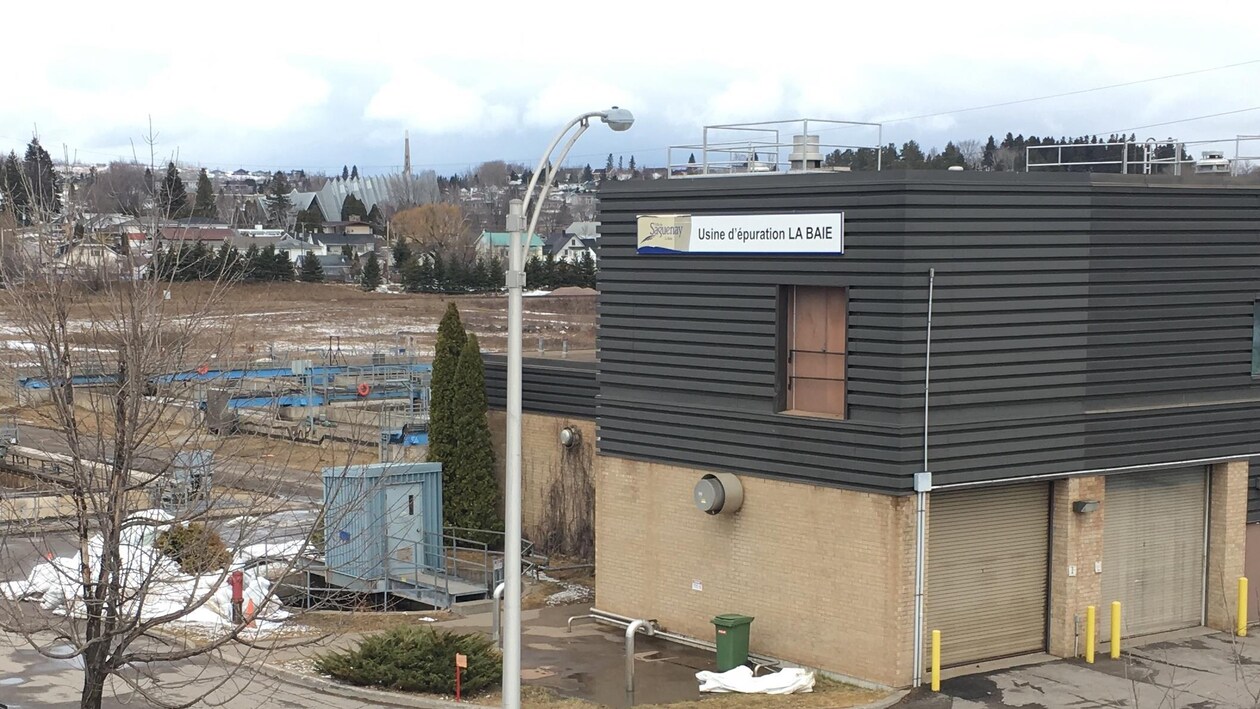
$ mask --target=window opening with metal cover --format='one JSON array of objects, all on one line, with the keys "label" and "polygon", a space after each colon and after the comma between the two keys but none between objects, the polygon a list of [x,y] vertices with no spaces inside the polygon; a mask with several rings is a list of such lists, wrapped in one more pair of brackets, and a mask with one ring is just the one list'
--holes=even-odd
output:
[{"label": "window opening with metal cover", "polygon": [[844,418],[846,411],[846,325],[848,302],[846,289],[837,287],[786,286],[786,312],[787,318],[785,355],[786,361],[786,390],[785,413],[826,415]]}]

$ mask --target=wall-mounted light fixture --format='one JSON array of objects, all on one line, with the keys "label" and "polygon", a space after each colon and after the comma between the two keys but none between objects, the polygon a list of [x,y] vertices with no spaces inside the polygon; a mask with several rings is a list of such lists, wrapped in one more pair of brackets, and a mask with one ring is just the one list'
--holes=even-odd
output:
[{"label": "wall-mounted light fixture", "polygon": [[1097,500],[1079,500],[1072,503],[1072,508],[1075,513],[1082,514],[1089,514],[1099,510],[1100,502]]},{"label": "wall-mounted light fixture", "polygon": [[579,444],[581,440],[581,434],[579,430],[572,426],[566,426],[559,432],[559,439],[562,446],[566,448],[571,448]]},{"label": "wall-mounted light fixture", "polygon": [[737,512],[742,505],[743,497],[742,485],[735,475],[727,473],[705,474],[696,484],[693,494],[693,501],[697,508],[707,514],[712,515]]}]

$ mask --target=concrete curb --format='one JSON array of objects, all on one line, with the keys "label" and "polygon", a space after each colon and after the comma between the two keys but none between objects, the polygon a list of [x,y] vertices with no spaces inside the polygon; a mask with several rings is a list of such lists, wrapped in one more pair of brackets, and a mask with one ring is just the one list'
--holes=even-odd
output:
[{"label": "concrete curb", "polygon": [[897,704],[903,699],[910,694],[910,690],[898,690],[893,692],[888,696],[876,701],[850,709],[886,709]]},{"label": "concrete curb", "polygon": [[254,666],[254,671],[274,679],[331,695],[389,707],[405,707],[423,709],[468,709],[479,705],[466,702],[462,703],[446,700],[346,685],[328,679],[303,674],[265,663]]}]

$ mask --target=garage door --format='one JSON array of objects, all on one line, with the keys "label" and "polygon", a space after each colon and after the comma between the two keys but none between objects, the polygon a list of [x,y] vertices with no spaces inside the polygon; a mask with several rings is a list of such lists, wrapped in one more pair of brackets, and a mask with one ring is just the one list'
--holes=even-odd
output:
[{"label": "garage door", "polygon": [[1127,637],[1197,626],[1202,623],[1203,599],[1207,473],[1205,469],[1196,468],[1107,477],[1104,505],[1103,598],[1101,638],[1110,639],[1110,603],[1118,599],[1122,604],[1122,636]]},{"label": "garage door", "polygon": [[942,631],[942,664],[950,666],[987,659],[1043,650],[1045,645],[1049,514],[1049,485],[1039,484],[933,494],[930,504],[926,601],[927,630]]}]

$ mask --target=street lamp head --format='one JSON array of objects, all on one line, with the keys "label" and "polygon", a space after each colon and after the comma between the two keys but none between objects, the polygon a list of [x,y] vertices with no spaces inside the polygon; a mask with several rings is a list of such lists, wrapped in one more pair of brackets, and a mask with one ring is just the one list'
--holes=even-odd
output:
[{"label": "street lamp head", "polygon": [[611,129],[618,132],[627,130],[633,125],[634,117],[630,111],[614,106],[612,108],[601,113],[601,119],[604,123],[608,124]]}]

